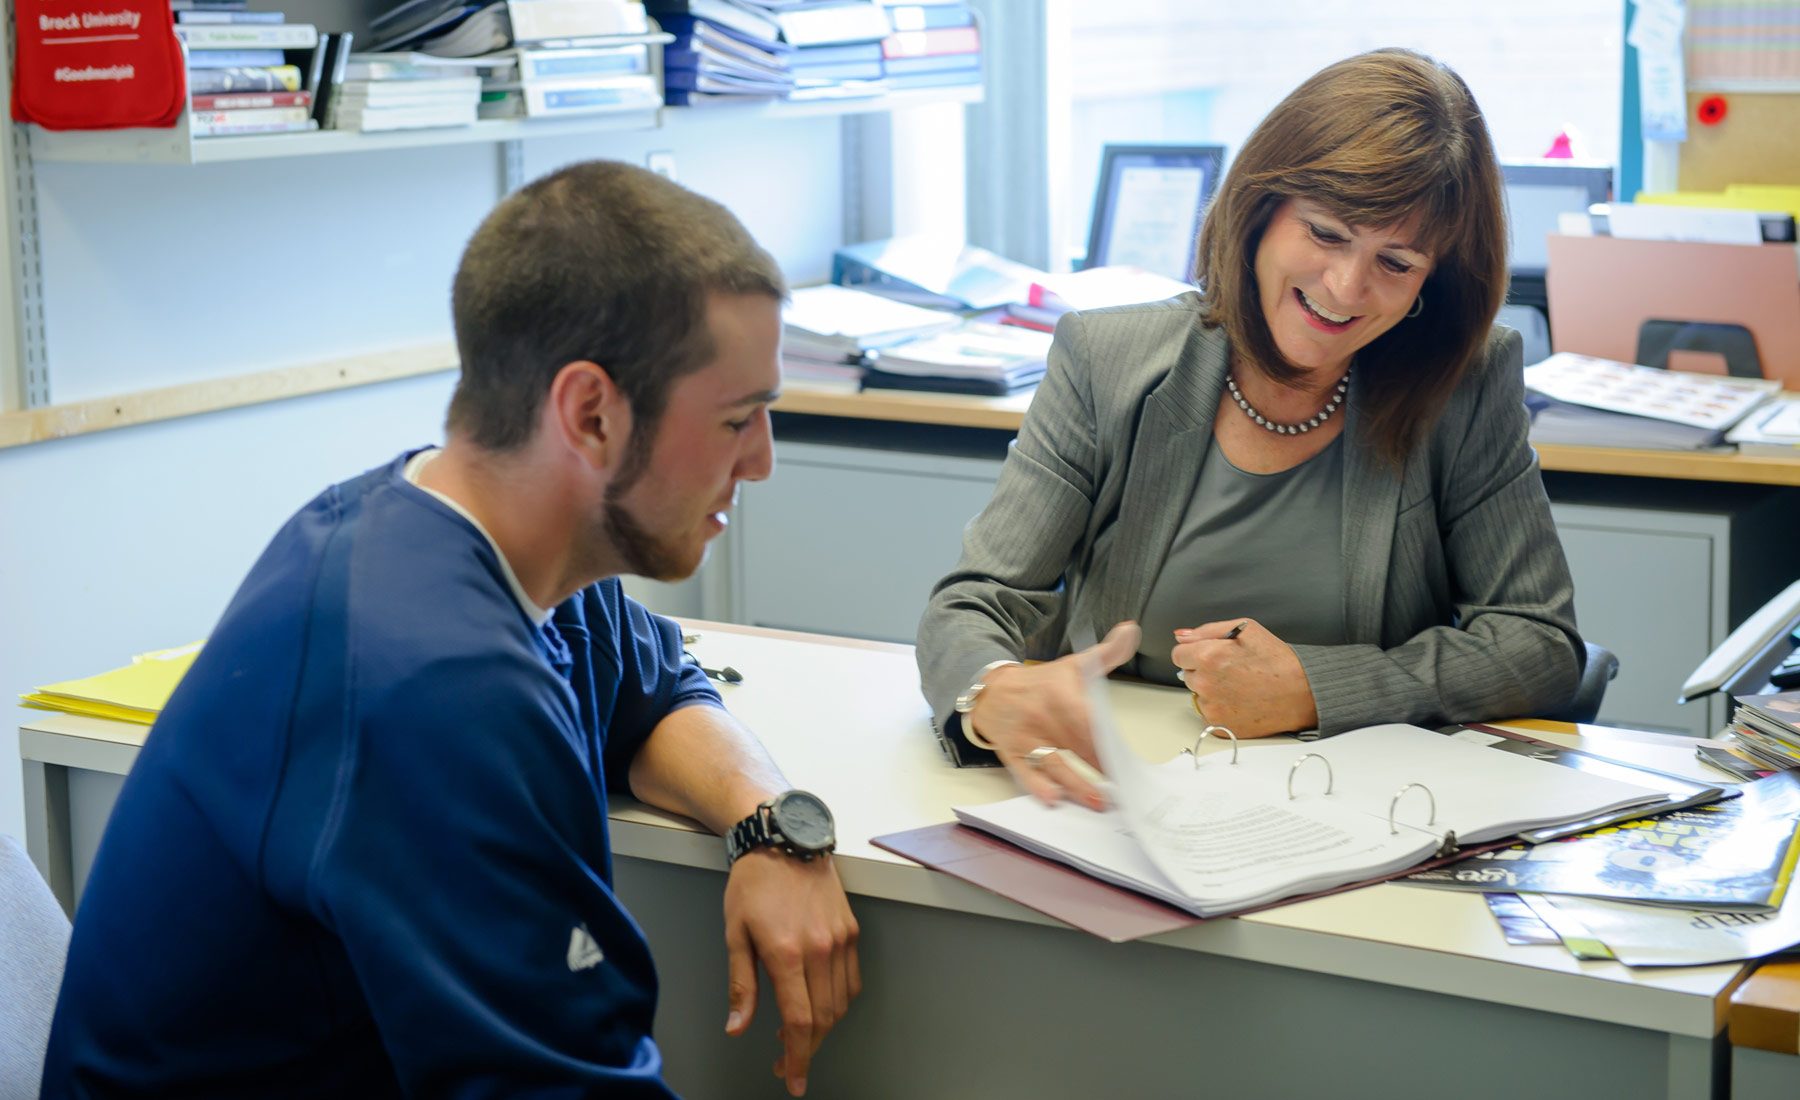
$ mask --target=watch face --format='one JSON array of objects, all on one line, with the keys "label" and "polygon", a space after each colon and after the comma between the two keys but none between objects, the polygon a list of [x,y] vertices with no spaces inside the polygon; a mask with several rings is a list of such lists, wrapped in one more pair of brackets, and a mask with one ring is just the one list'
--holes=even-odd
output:
[{"label": "watch face", "polygon": [[791,791],[779,797],[771,809],[777,827],[785,840],[794,847],[810,851],[821,851],[833,846],[835,840],[833,822],[829,811],[817,797],[805,791]]}]

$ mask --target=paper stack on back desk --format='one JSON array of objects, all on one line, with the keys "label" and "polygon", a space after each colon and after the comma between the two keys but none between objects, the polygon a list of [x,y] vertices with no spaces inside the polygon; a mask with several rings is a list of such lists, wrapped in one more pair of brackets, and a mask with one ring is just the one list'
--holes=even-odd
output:
[{"label": "paper stack on back desk", "polygon": [[1720,443],[1725,432],[1781,389],[1775,380],[1731,378],[1657,369],[1561,351],[1524,370],[1526,386],[1537,396],[1528,402],[1537,409],[1530,434],[1531,442],[1678,450],[1705,448]]},{"label": "paper stack on back desk", "polygon": [[129,665],[90,677],[45,685],[20,697],[26,707],[113,719],[148,725],[153,723],[192,664],[203,644],[196,642],[187,646],[137,655]]}]

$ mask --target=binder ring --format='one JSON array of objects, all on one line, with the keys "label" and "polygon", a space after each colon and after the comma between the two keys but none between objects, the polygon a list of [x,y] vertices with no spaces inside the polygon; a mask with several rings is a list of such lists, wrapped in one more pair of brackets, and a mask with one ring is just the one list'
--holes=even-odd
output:
[{"label": "binder ring", "polygon": [[1194,758],[1195,767],[1199,768],[1200,762],[1199,746],[1215,731],[1222,733],[1231,740],[1232,752],[1231,765],[1236,765],[1238,761],[1239,742],[1237,736],[1229,728],[1218,725],[1207,725],[1197,739],[1193,748],[1189,752]]},{"label": "binder ring", "polygon": [[1429,801],[1429,813],[1427,825],[1435,825],[1435,797],[1428,786],[1420,782],[1410,782],[1398,790],[1390,804],[1389,822],[1391,835],[1399,833],[1395,821],[1395,812],[1400,799],[1411,790],[1415,788],[1424,791]]},{"label": "binder ring", "polygon": [[1332,793],[1334,782],[1334,775],[1332,767],[1328,759],[1315,752],[1309,752],[1294,761],[1287,778],[1287,795],[1290,801],[1296,797],[1293,790],[1293,782],[1295,774],[1308,759],[1318,759],[1327,768],[1327,785],[1324,792],[1327,796]]}]

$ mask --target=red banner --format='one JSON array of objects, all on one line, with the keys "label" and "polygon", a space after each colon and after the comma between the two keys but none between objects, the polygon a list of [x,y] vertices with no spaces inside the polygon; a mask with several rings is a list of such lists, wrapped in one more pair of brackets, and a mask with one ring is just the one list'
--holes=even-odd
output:
[{"label": "red banner", "polygon": [[17,0],[12,98],[13,118],[57,130],[174,126],[186,108],[185,60],[174,30],[168,0]]}]

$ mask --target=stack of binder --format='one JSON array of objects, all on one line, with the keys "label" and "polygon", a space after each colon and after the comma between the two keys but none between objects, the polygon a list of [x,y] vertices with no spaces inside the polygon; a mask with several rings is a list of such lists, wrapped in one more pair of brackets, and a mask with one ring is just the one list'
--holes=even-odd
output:
[{"label": "stack of binder", "polygon": [[764,11],[729,0],[647,0],[648,10],[673,38],[664,51],[665,100],[670,106],[693,106],[755,98],[771,99],[785,96],[794,89],[794,78],[788,63],[792,48],[780,40],[780,28]]}]

